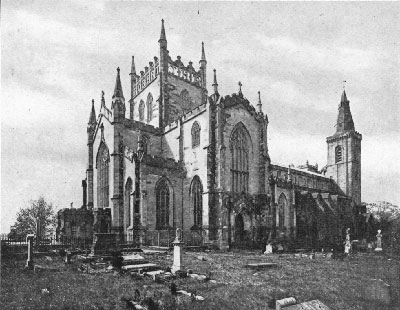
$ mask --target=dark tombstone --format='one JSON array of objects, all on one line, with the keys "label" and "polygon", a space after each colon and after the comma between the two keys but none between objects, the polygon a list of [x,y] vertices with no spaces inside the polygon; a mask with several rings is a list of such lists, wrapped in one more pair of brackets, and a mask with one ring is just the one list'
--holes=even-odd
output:
[{"label": "dark tombstone", "polygon": [[172,282],[170,285],[170,290],[172,295],[175,296],[177,295],[177,288],[176,284]]},{"label": "dark tombstone", "polygon": [[135,289],[134,296],[134,300],[135,302],[139,302],[141,297],[140,292],[138,289]]}]

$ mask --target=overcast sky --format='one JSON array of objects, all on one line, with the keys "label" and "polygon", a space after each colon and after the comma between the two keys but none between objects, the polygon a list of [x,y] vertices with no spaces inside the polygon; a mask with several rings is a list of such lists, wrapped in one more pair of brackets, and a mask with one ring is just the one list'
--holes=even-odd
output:
[{"label": "overcast sky", "polygon": [[117,67],[121,67],[121,77],[126,100],[130,97],[129,75],[131,56],[135,56],[137,71],[141,70],[159,54],[158,43],[161,19],[165,20],[168,48],[173,59],[179,54],[186,65],[190,60],[197,65],[201,54],[201,41],[205,42],[208,71],[208,86],[211,91],[212,69],[216,67],[220,92],[225,95],[238,91],[237,81],[243,82],[243,94],[254,104],[260,89],[264,109],[270,120],[268,136],[270,156],[273,162],[284,164],[318,163],[321,168],[326,164],[326,137],[333,134],[344,79],[356,128],[362,135],[362,201],[386,200],[400,205],[399,76],[400,63],[399,54],[399,3],[345,3],[193,2],[146,3],[112,2],[91,4],[87,1],[2,1],[1,70],[1,232],[7,232],[19,208],[42,195],[59,208],[68,207],[72,201],[77,208],[82,204],[81,180],[85,178],[87,155],[86,125],[88,121],[92,97],[99,112],[101,90],[105,91],[107,104],[110,105]]}]

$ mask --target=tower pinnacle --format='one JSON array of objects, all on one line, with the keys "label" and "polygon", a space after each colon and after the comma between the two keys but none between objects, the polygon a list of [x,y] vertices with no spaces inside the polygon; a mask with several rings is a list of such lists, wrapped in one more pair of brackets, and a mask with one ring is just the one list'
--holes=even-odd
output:
[{"label": "tower pinnacle", "polygon": [[124,99],[122,88],[120,77],[120,69],[118,66],[117,70],[117,74],[115,87],[113,97],[111,98],[122,98]]},{"label": "tower pinnacle", "polygon": [[261,98],[260,91],[258,91],[258,102],[257,106],[258,108],[258,112],[262,113],[262,107]]},{"label": "tower pinnacle", "polygon": [[92,106],[89,120],[88,125],[92,125],[97,123],[96,120],[96,115],[94,105],[94,99],[92,99]]},{"label": "tower pinnacle", "polygon": [[218,86],[216,74],[216,69],[212,70],[214,71],[214,80],[212,85],[214,89],[214,93],[217,94],[218,94]]},{"label": "tower pinnacle", "polygon": [[161,21],[162,22],[161,31],[160,38],[158,42],[161,43],[161,42],[165,42],[167,41],[166,38],[164,23],[164,22],[163,18]]},{"label": "tower pinnacle", "polygon": [[132,56],[132,60],[131,69],[130,75],[134,76],[135,78],[136,74],[136,70],[135,67],[134,56]]},{"label": "tower pinnacle", "polygon": [[204,42],[202,42],[202,49],[201,62],[204,61],[206,62],[206,58],[204,48]]}]

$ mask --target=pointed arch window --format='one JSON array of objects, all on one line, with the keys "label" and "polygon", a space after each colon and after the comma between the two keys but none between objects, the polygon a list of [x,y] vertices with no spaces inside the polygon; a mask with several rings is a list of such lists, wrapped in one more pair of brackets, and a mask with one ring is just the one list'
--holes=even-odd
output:
[{"label": "pointed arch window", "polygon": [[149,93],[147,99],[147,120],[148,124],[152,119],[153,117],[153,97],[151,93]]},{"label": "pointed arch window", "polygon": [[342,161],[342,147],[340,146],[336,146],[335,151],[335,163],[337,163],[341,161]]},{"label": "pointed arch window", "polygon": [[145,135],[144,134],[141,138],[143,150],[144,155],[145,154],[149,153],[148,152],[149,137]]},{"label": "pointed arch window", "polygon": [[109,152],[108,148],[105,143],[102,143],[98,151],[96,167],[97,169],[97,198],[98,202],[97,203],[99,208],[105,208],[109,207],[109,165],[110,159]]},{"label": "pointed arch window", "polygon": [[144,120],[145,104],[143,100],[141,100],[139,106],[139,121],[143,122]]},{"label": "pointed arch window", "polygon": [[287,208],[287,201],[286,197],[283,193],[279,196],[278,203],[278,213],[279,211],[278,220],[278,228],[282,230],[285,226],[285,212]]},{"label": "pointed arch window", "polygon": [[192,202],[193,210],[194,221],[194,225],[197,229],[202,227],[202,195],[203,191],[202,184],[199,177],[195,176],[193,179],[190,193]]},{"label": "pointed arch window", "polygon": [[185,88],[181,93],[180,95],[182,103],[182,107],[185,111],[186,110],[190,109],[191,103],[191,99],[189,95],[189,93]]},{"label": "pointed arch window", "polygon": [[191,133],[192,139],[192,148],[194,148],[200,145],[200,127],[197,121],[192,125]]},{"label": "pointed arch window", "polygon": [[251,143],[248,138],[248,134],[243,124],[241,124],[234,129],[230,139],[231,157],[232,160],[231,165],[232,191],[240,193],[241,192],[248,192],[249,172],[249,150],[251,146]]},{"label": "pointed arch window", "polygon": [[168,184],[166,180],[161,180],[157,186],[156,189],[156,229],[161,230],[161,229],[165,229],[169,227],[169,218],[170,196],[170,192]]}]

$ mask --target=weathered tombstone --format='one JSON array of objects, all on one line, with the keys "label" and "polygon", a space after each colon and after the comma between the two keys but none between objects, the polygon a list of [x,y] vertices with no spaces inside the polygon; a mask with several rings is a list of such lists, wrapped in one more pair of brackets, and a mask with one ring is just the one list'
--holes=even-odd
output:
[{"label": "weathered tombstone", "polygon": [[319,300],[317,299],[315,300],[313,300],[305,302],[298,304],[294,304],[283,307],[282,310],[306,310],[304,309],[311,310],[330,310],[330,308],[328,307]]},{"label": "weathered tombstone", "polygon": [[28,234],[26,238],[26,239],[28,246],[28,256],[25,267],[31,269],[35,268],[34,267],[33,256],[33,243],[35,236],[32,234]]},{"label": "weathered tombstone", "polygon": [[346,231],[346,238],[344,243],[345,245],[344,250],[345,254],[350,254],[351,248],[350,232],[350,228],[349,227]]},{"label": "weathered tombstone", "polygon": [[183,270],[182,259],[182,247],[184,243],[182,241],[182,231],[179,227],[176,230],[176,237],[174,241],[172,243],[174,247],[173,260],[173,264],[171,269],[172,273],[174,273],[179,270]]},{"label": "weathered tombstone", "polygon": [[366,300],[374,301],[389,305],[391,304],[391,286],[380,279],[371,279],[366,281],[364,285],[365,289],[363,298]]},{"label": "weathered tombstone", "polygon": [[296,304],[296,299],[293,297],[288,297],[290,298],[285,298],[280,300],[276,300],[276,310],[280,310],[286,307],[287,306]]},{"label": "weathered tombstone", "polygon": [[66,264],[70,264],[71,262],[72,253],[68,251],[66,251],[65,258],[65,262]]},{"label": "weathered tombstone", "polygon": [[382,251],[382,237],[381,230],[378,230],[378,232],[376,236],[377,240],[377,242],[376,240],[377,244],[375,250],[376,251]]},{"label": "weathered tombstone", "polygon": [[266,248],[264,254],[271,254],[273,253],[272,246],[269,242],[266,246]]}]

